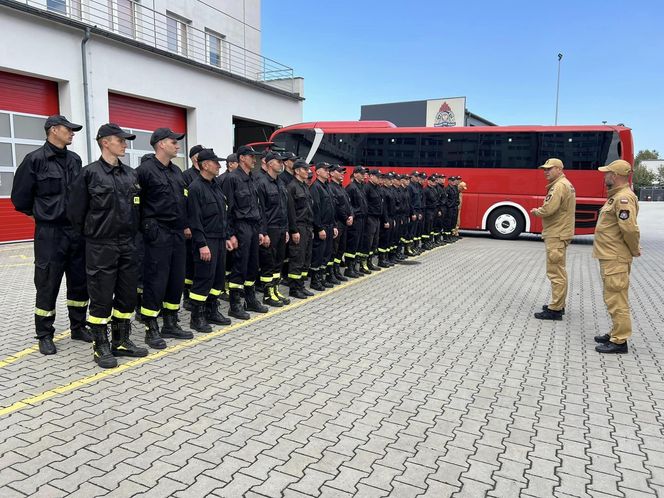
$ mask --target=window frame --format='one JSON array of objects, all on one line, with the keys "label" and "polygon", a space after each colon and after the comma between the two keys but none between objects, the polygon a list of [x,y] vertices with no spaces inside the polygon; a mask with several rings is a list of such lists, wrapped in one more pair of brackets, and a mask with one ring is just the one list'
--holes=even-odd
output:
[{"label": "window frame", "polygon": [[[16,138],[15,135],[14,116],[24,116],[34,118],[40,118],[45,121],[49,116],[3,110],[0,110],[0,114],[9,115],[9,123],[10,137],[4,137],[0,136],[0,143],[11,144],[11,157],[13,164],[12,166],[0,166],[0,173],[10,173],[15,174],[19,164],[17,160],[17,145],[35,146],[37,148],[43,146],[46,141],[46,136],[45,132],[42,140],[32,139]],[[9,195],[0,195],[0,198],[9,198]]]},{"label": "window frame", "polygon": [[[169,11],[166,11],[166,46],[169,51],[186,57],[189,53],[190,40],[189,39],[189,26],[191,25],[191,21]],[[170,24],[171,21],[175,23],[175,49],[171,44],[172,40]]]}]

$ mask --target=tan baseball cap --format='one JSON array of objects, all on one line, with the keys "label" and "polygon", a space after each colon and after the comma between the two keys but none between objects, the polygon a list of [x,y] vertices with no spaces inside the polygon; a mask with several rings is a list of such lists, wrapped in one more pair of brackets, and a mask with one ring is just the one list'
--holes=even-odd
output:
[{"label": "tan baseball cap", "polygon": [[599,167],[599,171],[604,172],[612,172],[621,176],[629,176],[632,170],[631,165],[627,161],[623,160],[616,160],[607,165]]},{"label": "tan baseball cap", "polygon": [[564,168],[563,162],[559,159],[555,158],[549,158],[543,165],[539,166],[539,169],[549,169],[554,167],[558,167],[562,169]]}]

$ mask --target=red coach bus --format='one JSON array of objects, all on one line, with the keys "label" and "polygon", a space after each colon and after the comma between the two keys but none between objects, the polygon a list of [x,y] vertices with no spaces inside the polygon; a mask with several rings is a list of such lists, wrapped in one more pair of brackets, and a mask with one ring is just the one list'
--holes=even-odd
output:
[{"label": "red coach bus", "polygon": [[463,195],[461,228],[469,230],[489,230],[494,237],[513,240],[522,233],[542,233],[541,219],[530,216],[530,209],[540,206],[546,193],[546,179],[537,167],[551,157],[561,158],[565,166],[564,172],[575,187],[577,197],[576,234],[593,234],[599,210],[606,196],[602,175],[597,168],[621,157],[633,164],[633,146],[631,129],[621,126],[512,126],[506,127],[400,128],[387,121],[361,121],[357,122],[320,122],[296,124],[277,130],[270,139],[276,148],[291,151],[313,163],[324,161],[349,166],[361,165],[401,173],[424,170],[427,174],[442,173],[448,176],[461,176],[469,188]]}]

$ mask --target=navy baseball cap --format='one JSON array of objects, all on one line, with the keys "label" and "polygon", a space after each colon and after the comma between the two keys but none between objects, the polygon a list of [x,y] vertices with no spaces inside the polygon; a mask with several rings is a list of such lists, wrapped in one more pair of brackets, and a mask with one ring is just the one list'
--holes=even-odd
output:
[{"label": "navy baseball cap", "polygon": [[165,139],[169,139],[182,140],[185,136],[185,134],[181,134],[173,132],[170,128],[157,128],[152,134],[150,140],[150,145],[154,146],[158,142]]},{"label": "navy baseball cap", "polygon": [[308,169],[311,167],[310,166],[305,160],[299,159],[294,162],[293,167],[294,170],[300,168]]},{"label": "navy baseball cap", "polygon": [[134,140],[136,137],[136,135],[129,133],[124,130],[118,125],[114,123],[108,123],[101,126],[98,131],[96,136],[96,140],[106,137],[111,136],[117,136],[129,140]]},{"label": "navy baseball cap", "polygon": [[262,155],[262,153],[257,151],[250,146],[246,145],[241,145],[238,149],[236,153],[237,156],[246,155],[258,156]]},{"label": "navy baseball cap", "polygon": [[82,125],[71,123],[65,116],[61,115],[50,115],[46,120],[44,125],[44,129],[47,130],[51,127],[61,125],[74,131],[80,131],[83,127]]},{"label": "navy baseball cap", "polygon": [[198,154],[198,160],[201,164],[203,161],[210,160],[218,162],[226,161],[226,159],[218,157],[214,151],[215,150],[211,149],[202,149]]},{"label": "navy baseball cap", "polygon": [[199,153],[204,149],[203,145],[199,145],[195,145],[194,146],[190,148],[189,155],[190,158]]},{"label": "navy baseball cap", "polygon": [[274,151],[271,151],[267,153],[265,157],[265,161],[266,163],[270,161],[275,159],[280,161],[285,159],[285,156],[284,156],[279,153]]}]

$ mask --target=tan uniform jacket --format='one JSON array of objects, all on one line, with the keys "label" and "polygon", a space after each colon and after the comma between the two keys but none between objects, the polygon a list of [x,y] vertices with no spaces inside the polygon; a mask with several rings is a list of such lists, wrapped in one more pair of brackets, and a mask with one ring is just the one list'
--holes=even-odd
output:
[{"label": "tan uniform jacket", "polygon": [[597,259],[618,261],[625,263],[631,263],[633,256],[639,254],[640,231],[637,223],[638,209],[638,201],[628,184],[609,190],[607,200],[600,210],[594,238],[592,257]]},{"label": "tan uniform jacket", "polygon": [[542,235],[543,238],[550,238],[554,237],[563,240],[571,240],[574,235],[576,202],[575,189],[563,173],[562,175],[552,182],[547,185],[547,194],[544,201],[544,204],[532,214],[542,217],[543,228]]}]

